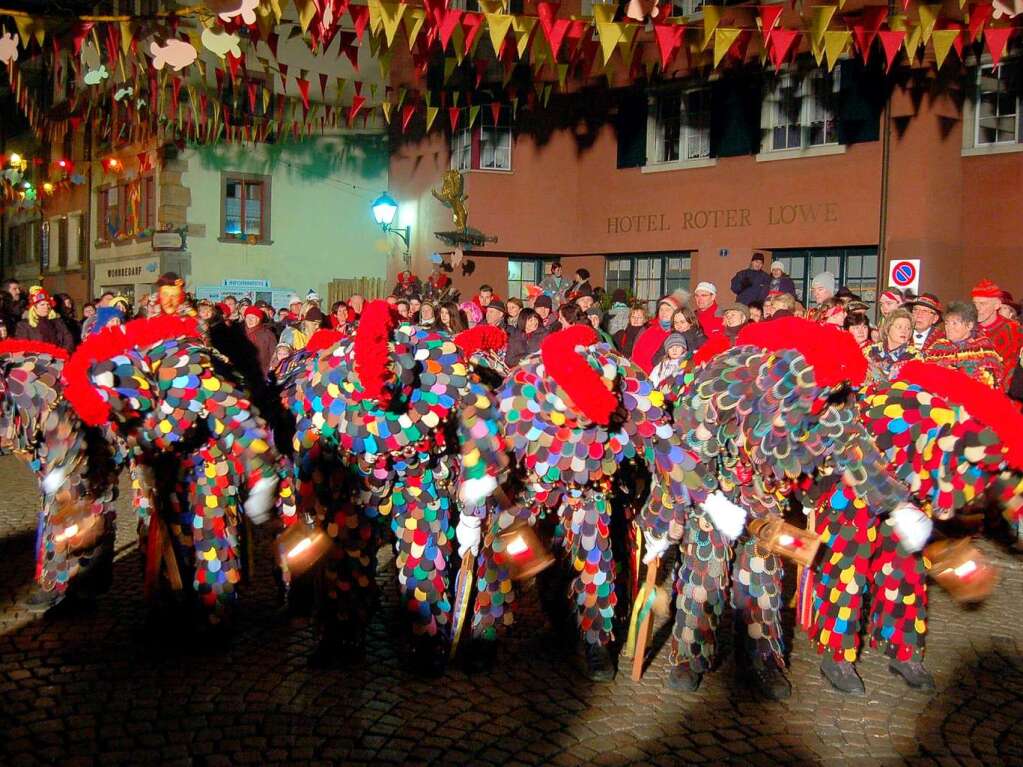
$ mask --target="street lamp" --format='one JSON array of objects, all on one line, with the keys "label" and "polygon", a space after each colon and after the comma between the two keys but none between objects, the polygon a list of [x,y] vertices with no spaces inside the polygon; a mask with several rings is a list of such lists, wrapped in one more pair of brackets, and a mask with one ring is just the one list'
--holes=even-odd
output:
[{"label": "street lamp", "polygon": [[391,227],[398,209],[398,203],[385,191],[372,203],[372,210],[375,221],[381,227],[382,231],[394,233],[404,243],[404,260],[407,267],[410,262],[410,226],[400,227]]}]

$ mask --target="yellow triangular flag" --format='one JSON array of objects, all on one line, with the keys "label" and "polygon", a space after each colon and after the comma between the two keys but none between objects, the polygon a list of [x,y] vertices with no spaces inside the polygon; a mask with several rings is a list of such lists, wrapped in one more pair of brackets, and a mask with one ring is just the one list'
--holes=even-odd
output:
[{"label": "yellow triangular flag", "polygon": [[479,5],[482,11],[485,15],[502,14],[505,12],[506,8],[503,0],[479,0]]},{"label": "yellow triangular flag", "polygon": [[[598,31],[603,57],[603,63],[606,66],[618,44],[622,38],[622,28],[625,24],[603,23],[598,22],[596,26]],[[602,6],[594,6],[595,9]]]},{"label": "yellow triangular flag", "polygon": [[932,37],[937,67],[940,69],[960,31],[956,29],[949,29],[947,30],[933,30]]},{"label": "yellow triangular flag", "polygon": [[386,123],[390,125],[392,115],[393,105],[389,102],[382,102],[381,106],[383,113],[384,118]]},{"label": "yellow triangular flag", "polygon": [[557,71],[560,90],[564,91],[566,85],[568,70],[568,64],[564,63],[559,63],[557,66]]},{"label": "yellow triangular flag", "polygon": [[826,52],[829,72],[833,70],[841,54],[843,53],[850,42],[852,37],[851,31],[844,30],[842,31],[828,31],[825,33],[824,46]]},{"label": "yellow triangular flag", "polygon": [[451,45],[458,65],[461,65],[465,55],[464,44],[464,30],[460,23],[453,30],[451,41]]},{"label": "yellow triangular flag", "polygon": [[720,21],[721,13],[721,7],[713,5],[704,5],[702,9],[705,46],[709,41],[717,28]]},{"label": "yellow triangular flag", "polygon": [[593,4],[593,14],[596,24],[609,24],[613,22],[615,13],[617,9],[617,5],[607,4]]},{"label": "yellow triangular flag", "polygon": [[619,44],[623,60],[627,69],[631,67],[632,61],[637,45],[636,35],[641,27],[639,24],[623,24],[619,24],[622,28],[621,33],[622,38]]},{"label": "yellow triangular flag", "polygon": [[537,21],[537,17],[519,16],[513,16],[512,28],[514,32],[517,44],[517,49],[520,60],[524,56],[528,45],[531,33]]},{"label": "yellow triangular flag", "polygon": [[129,21],[122,21],[119,23],[121,36],[121,49],[124,56],[128,56],[130,49],[132,38],[132,23]]},{"label": "yellow triangular flag", "polygon": [[824,61],[825,51],[823,43],[815,43],[811,37],[810,42],[810,46],[812,54],[818,66],[822,66]]},{"label": "yellow triangular flag", "polygon": [[444,72],[443,83],[446,84],[457,67],[457,60],[452,57],[445,57],[444,62]]},{"label": "yellow triangular flag", "polygon": [[31,39],[32,29],[34,25],[33,19],[27,16],[15,16],[13,18],[23,47],[27,48]]},{"label": "yellow triangular flag", "polygon": [[478,117],[480,110],[480,106],[475,105],[470,108],[469,113],[469,121],[468,126],[471,130]]},{"label": "yellow triangular flag", "polygon": [[423,26],[425,18],[425,9],[416,7],[410,7],[406,9],[403,18],[403,22],[408,40],[409,46],[409,50],[411,50]]},{"label": "yellow triangular flag", "polygon": [[303,34],[307,31],[310,24],[317,12],[317,4],[312,0],[294,0],[294,4],[299,16],[299,22],[301,30]]},{"label": "yellow triangular flag", "polygon": [[714,33],[714,55],[713,66],[716,68],[724,57],[728,52],[742,30],[738,28],[726,28],[718,27]]},{"label": "yellow triangular flag", "polygon": [[917,56],[918,50],[921,45],[922,29],[920,25],[908,20],[905,23],[906,36],[904,40],[904,46],[906,50],[908,58],[913,59]]},{"label": "yellow triangular flag", "polygon": [[514,19],[514,16],[503,14],[486,14],[485,17],[492,46],[495,53],[499,55],[502,43],[505,39]]},{"label": "yellow triangular flag", "polygon": [[813,15],[811,26],[811,41],[817,44],[818,46],[822,44],[825,33],[837,9],[834,5],[821,5],[812,7]]},{"label": "yellow triangular flag", "polygon": [[389,47],[392,43],[407,7],[407,3],[391,2],[385,2],[382,0],[379,4],[379,12],[387,46]]},{"label": "yellow triangular flag", "polygon": [[426,131],[429,132],[440,110],[439,107],[428,106],[426,109]]},{"label": "yellow triangular flag", "polygon": [[383,52],[379,53],[377,57],[383,79],[386,81],[390,79],[390,70],[394,52],[393,48],[390,48]]},{"label": "yellow triangular flag", "polygon": [[919,4],[918,9],[922,34],[922,42],[925,46],[930,39],[938,16],[942,8],[942,4],[925,5],[927,4]]}]

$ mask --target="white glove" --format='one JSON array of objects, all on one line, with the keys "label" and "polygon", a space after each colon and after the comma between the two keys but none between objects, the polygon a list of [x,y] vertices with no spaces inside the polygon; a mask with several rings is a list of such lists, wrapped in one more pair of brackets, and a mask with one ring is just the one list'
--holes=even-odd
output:
[{"label": "white glove", "polygon": [[278,481],[277,477],[264,477],[258,481],[249,494],[244,506],[245,513],[254,524],[262,524],[270,518],[270,511],[274,505]]},{"label": "white glove", "polygon": [[701,510],[707,514],[716,529],[730,542],[738,538],[744,529],[747,513],[745,509],[733,503],[720,491],[714,491],[700,506]]},{"label": "white glove", "polygon": [[916,506],[910,503],[901,503],[889,515],[890,521],[899,540],[903,547],[911,553],[919,551],[924,547],[933,530],[933,521]]},{"label": "white glove", "polygon": [[645,549],[643,559],[643,563],[649,563],[661,557],[667,550],[671,544],[670,539],[666,536],[657,536],[648,530],[644,532],[644,539]]},{"label": "white glove", "polygon": [[462,482],[459,488],[459,498],[463,505],[470,506],[477,506],[485,500],[497,487],[497,479],[489,474],[481,478],[475,479],[468,479]]},{"label": "white glove", "polygon": [[464,514],[460,516],[456,529],[456,535],[458,543],[458,554],[460,558],[464,557],[465,553],[471,551],[474,556],[478,554],[481,540],[481,518],[470,516]]}]

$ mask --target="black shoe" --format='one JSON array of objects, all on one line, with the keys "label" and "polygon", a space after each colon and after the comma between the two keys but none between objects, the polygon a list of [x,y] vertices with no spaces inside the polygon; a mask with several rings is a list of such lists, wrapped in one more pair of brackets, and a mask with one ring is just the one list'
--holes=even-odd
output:
[{"label": "black shoe", "polygon": [[890,673],[901,676],[910,688],[924,690],[935,690],[935,683],[933,677],[925,668],[920,660],[903,661],[893,660],[888,664]]},{"label": "black shoe", "polygon": [[595,682],[609,682],[614,679],[616,671],[608,648],[604,645],[587,643],[585,653],[585,672],[588,679]]},{"label": "black shoe", "polygon": [[865,687],[861,678],[852,663],[845,661],[835,661],[831,656],[826,654],[822,660],[820,667],[821,674],[827,679],[836,690],[849,694],[865,694]]},{"label": "black shoe", "polygon": [[780,701],[788,699],[791,695],[791,685],[784,672],[775,659],[755,659],[746,671],[747,678],[752,686],[766,698],[773,701]]},{"label": "black shoe", "polygon": [[673,691],[682,692],[696,692],[700,686],[702,679],[702,673],[694,671],[689,663],[681,663],[672,667],[666,682],[666,686]]},{"label": "black shoe", "polygon": [[63,602],[66,597],[66,592],[50,591],[45,590],[37,585],[33,591],[21,604],[28,612],[36,614],[44,614]]},{"label": "black shoe", "polygon": [[493,669],[496,663],[497,649],[497,641],[484,639],[472,639],[465,647],[464,661],[467,673],[486,673]]}]

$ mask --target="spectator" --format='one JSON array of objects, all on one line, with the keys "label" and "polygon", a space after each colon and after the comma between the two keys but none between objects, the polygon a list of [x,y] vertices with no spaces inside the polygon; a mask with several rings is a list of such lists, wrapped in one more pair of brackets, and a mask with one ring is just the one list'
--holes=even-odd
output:
[{"label": "spectator", "polygon": [[934,342],[923,357],[924,361],[960,371],[993,388],[1000,388],[1005,375],[1003,362],[990,338],[978,329],[978,313],[975,305],[954,301],[949,304],[944,314],[944,337]]},{"label": "spectator", "polygon": [[900,369],[906,362],[920,358],[920,352],[911,344],[912,336],[912,320],[910,314],[903,309],[897,309],[890,313],[881,326],[881,340],[869,346],[865,353],[868,363],[868,383],[879,384],[890,382],[897,377]]},{"label": "spectator", "polygon": [[748,307],[749,322],[753,323],[762,321],[764,318],[764,301],[753,301]]},{"label": "spectator", "polygon": [[860,296],[856,294],[847,286],[843,285],[837,292],[834,297],[840,300],[846,306],[851,302],[858,302],[862,300]]},{"label": "spectator", "polygon": [[3,285],[3,292],[0,296],[0,310],[3,323],[7,328],[8,336],[14,336],[17,325],[22,319],[26,309],[26,302],[22,294],[20,283],[15,279],[7,279]]},{"label": "spectator", "polygon": [[1006,391],[1009,386],[1012,371],[1023,349],[1023,329],[1018,322],[1006,319],[999,312],[1003,298],[1003,291],[992,281],[986,279],[977,284],[970,294],[977,311],[977,323],[982,331],[989,337],[1003,364],[1002,376],[996,388]]},{"label": "spectator", "polygon": [[656,363],[655,357],[663,351],[663,344],[672,331],[672,319],[675,312],[682,308],[682,303],[676,296],[672,295],[661,299],[657,307],[657,314],[648,324],[645,330],[638,336],[633,345],[631,359],[648,375]]},{"label": "spectator", "polygon": [[559,309],[558,313],[561,330],[579,324],[589,325],[588,320],[576,304],[572,303],[565,303]]},{"label": "spectator", "polygon": [[846,306],[842,299],[836,295],[824,301],[818,309],[817,318],[817,323],[825,325],[835,325],[842,328],[848,313]]},{"label": "spectator", "polygon": [[830,272],[826,271],[820,273],[813,278],[811,284],[811,297],[815,306],[806,313],[807,318],[816,322],[822,322],[821,313],[821,308],[826,301],[835,296],[836,283],[835,276]]},{"label": "spectator", "polygon": [[624,289],[618,288],[613,291],[611,299],[611,306],[607,314],[606,328],[609,335],[613,337],[626,328],[629,323],[629,317],[630,311],[627,302],[627,295]]},{"label": "spectator", "polygon": [[467,325],[458,306],[453,302],[445,302],[439,307],[438,318],[438,328],[452,335],[455,335],[467,329]]},{"label": "spectator", "polygon": [[358,321],[362,313],[365,301],[364,297],[358,294],[354,294],[348,299],[349,313],[349,320],[352,324]]},{"label": "spectator", "polygon": [[90,333],[97,333],[101,330],[107,327],[121,325],[125,323],[125,313],[119,306],[113,305],[102,306],[97,309],[95,315],[95,320],[90,329]]},{"label": "spectator", "polygon": [[716,302],[717,292],[716,285],[707,281],[698,283],[693,295],[696,308],[696,317],[703,331],[708,337],[723,332],[724,327],[719,308]]},{"label": "spectator", "polygon": [[731,280],[730,287],[735,296],[738,303],[746,305],[765,296],[771,279],[764,269],[764,256],[760,253],[754,253],[752,257],[748,268],[738,271]]},{"label": "spectator", "polygon": [[872,343],[872,331],[869,319],[866,314],[858,313],[851,313],[847,315],[844,323],[844,327],[853,337],[857,342],[862,350],[866,350]]},{"label": "spectator", "polygon": [[[584,294],[589,295],[592,300],[593,294],[593,290],[590,284],[590,273],[588,269],[584,268],[578,268],[575,273],[575,278],[569,291],[569,295],[577,297]],[[588,310],[588,307],[580,307],[584,311]]]},{"label": "spectator", "polygon": [[913,325],[912,345],[923,354],[944,334],[944,330],[940,323],[943,308],[937,297],[931,293],[925,293],[910,301],[906,302],[905,306],[910,309]]},{"label": "spectator", "polygon": [[587,283],[571,294],[574,298],[574,301],[583,313],[588,312],[590,308],[594,306],[595,301],[592,288]]},{"label": "spectator", "polygon": [[414,324],[418,324],[419,320],[419,314],[422,304],[421,300],[418,295],[413,295],[408,298],[409,310],[409,319]]},{"label": "spectator", "polygon": [[348,304],[343,301],[337,301],[332,306],[329,320],[331,328],[336,331],[343,333],[349,332],[349,311]]},{"label": "spectator", "polygon": [[433,329],[437,323],[437,310],[432,302],[426,301],[422,303],[419,314],[419,327],[426,329]]},{"label": "spectator", "polygon": [[660,360],[650,373],[650,380],[655,386],[659,386],[664,382],[674,378],[684,369],[688,351],[685,337],[679,333],[671,333],[665,341],[662,347]]},{"label": "spectator", "polygon": [[533,309],[523,309],[520,315],[520,328],[510,328],[505,363],[510,366],[516,365],[525,357],[539,352],[541,342],[547,336],[547,331],[542,325],[539,315]]},{"label": "spectator", "polygon": [[723,315],[724,331],[728,338],[734,342],[738,334],[741,330],[749,321],[749,308],[745,305],[741,303],[737,303],[726,310]]},{"label": "spectator", "polygon": [[318,309],[321,301],[320,297],[316,291],[311,288],[307,293],[305,299],[305,303],[314,303]]},{"label": "spectator", "polygon": [[765,304],[764,310],[765,318],[771,319],[783,317],[791,317],[796,316],[797,306],[797,301],[793,295],[786,293],[779,293],[781,294],[772,295]]},{"label": "spectator", "polygon": [[1011,293],[1007,291],[1003,291],[1001,304],[998,309],[998,313],[1007,320],[1019,322],[1020,312],[1020,306],[1015,302]]},{"label": "spectator", "polygon": [[902,294],[898,289],[890,288],[881,293],[878,302],[879,313],[882,320],[888,316],[893,311],[903,305],[904,299]]},{"label": "spectator", "polygon": [[414,321],[411,315],[410,302],[403,298],[399,298],[394,304],[397,314],[401,321],[399,324],[407,324]]},{"label": "spectator", "polygon": [[471,301],[460,304],[460,308],[468,328],[474,327],[482,323],[484,319],[484,313],[480,306],[475,301]]},{"label": "spectator", "polygon": [[547,297],[551,299],[553,312],[553,306],[559,306],[565,302],[565,297],[569,287],[568,283],[563,276],[563,268],[560,262],[555,261],[551,265],[550,270],[550,274],[541,281],[540,286]]},{"label": "spectator", "polygon": [[795,284],[791,277],[785,273],[784,263],[777,261],[773,261],[770,266],[770,278],[761,296],[761,300],[766,300],[767,295],[774,292],[792,295],[794,298],[796,291]]},{"label": "spectator", "polygon": [[594,305],[589,308],[585,314],[587,319],[596,332],[600,341],[609,345],[613,344],[611,337],[605,332],[601,326],[603,318],[603,314],[598,306]]},{"label": "spectator", "polygon": [[523,305],[521,300],[517,298],[509,298],[506,304],[507,320],[507,327],[519,327],[519,323],[518,321],[520,314],[523,309]]},{"label": "spectator", "polygon": [[276,370],[284,362],[295,352],[287,343],[279,342],[275,348],[272,368]]},{"label": "spectator", "polygon": [[25,319],[19,321],[15,330],[15,337],[21,339],[49,343],[71,352],[74,346],[74,342],[70,332],[57,314],[51,310],[53,302],[48,293],[41,286],[34,286],[29,290],[28,307]]},{"label": "spectator", "polygon": [[496,327],[506,330],[506,323],[507,311],[503,302],[498,299],[493,299],[487,305],[485,311],[485,320],[487,324]]},{"label": "spectator", "polygon": [[490,302],[500,298],[494,292],[492,286],[485,284],[480,287],[478,294],[474,300],[481,310],[481,311],[486,309]]},{"label": "spectator", "polygon": [[59,293],[54,295],[54,304],[53,309],[55,316],[62,321],[72,336],[73,343],[76,347],[81,339],[81,323],[76,319],[76,315],[74,302],[70,295],[66,293]]},{"label": "spectator", "polygon": [[543,327],[549,329],[555,325],[557,321],[557,316],[553,310],[553,299],[547,295],[541,295],[536,298],[534,302],[534,309],[540,318]]},{"label": "spectator", "polygon": [[628,320],[628,325],[612,337],[616,346],[626,357],[631,359],[636,340],[646,328],[648,318],[645,310],[640,306],[635,306],[630,309]]},{"label": "spectator", "polygon": [[238,311],[239,312],[238,302],[235,296],[229,295],[223,298],[223,303],[228,307],[229,311],[224,314],[224,321],[229,324],[239,319]]},{"label": "spectator", "polygon": [[273,363],[276,348],[278,343],[271,330],[264,325],[265,313],[259,308],[250,306],[246,308],[243,315],[247,338],[256,351],[260,368],[264,376],[268,373]]},{"label": "spectator", "polygon": [[707,339],[694,311],[688,307],[683,307],[674,313],[672,319],[672,331],[684,335],[687,345],[687,349],[691,354],[704,345]]}]

